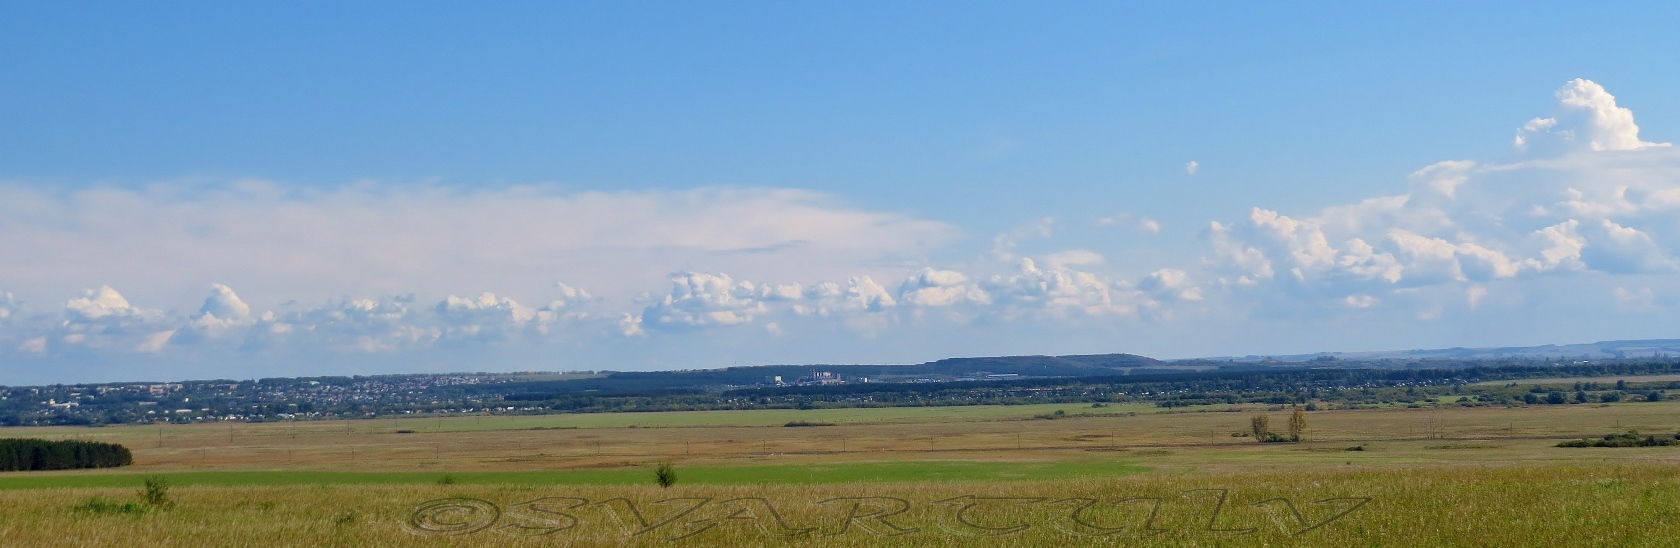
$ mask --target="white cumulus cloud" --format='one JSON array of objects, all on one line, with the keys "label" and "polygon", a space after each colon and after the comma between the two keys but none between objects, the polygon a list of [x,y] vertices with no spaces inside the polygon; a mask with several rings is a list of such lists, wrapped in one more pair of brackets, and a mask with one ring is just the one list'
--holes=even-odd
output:
[{"label": "white cumulus cloud", "polygon": [[1533,119],[1520,128],[1514,144],[1520,149],[1549,147],[1553,149],[1584,148],[1594,151],[1609,151],[1632,150],[1669,144],[1642,141],[1631,110],[1617,105],[1615,98],[1597,83],[1579,78],[1569,82],[1555,94],[1559,104],[1559,113],[1553,117]]},{"label": "white cumulus cloud", "polygon": [[971,282],[967,276],[957,271],[924,268],[922,271],[908,278],[900,284],[898,301],[908,306],[923,307],[944,307],[967,303],[978,304],[989,304],[991,298],[976,284]]},{"label": "white cumulus cloud", "polygon": [[87,290],[82,298],[74,299],[66,302],[65,307],[66,312],[76,319],[83,321],[92,321],[110,318],[120,318],[142,316],[143,312],[131,306],[129,302],[116,290],[108,286],[102,286],[96,290]]},{"label": "white cumulus cloud", "polygon": [[1235,290],[1265,286],[1284,292],[1295,302],[1318,302],[1327,307],[1367,308],[1416,298],[1407,288],[1454,286],[1468,292],[1468,305],[1478,307],[1488,289],[1480,285],[1507,280],[1597,272],[1615,274],[1670,272],[1677,269],[1673,251],[1680,242],[1680,227],[1668,220],[1680,207],[1680,157],[1671,146],[1640,140],[1631,113],[1595,82],[1574,79],[1557,92],[1558,115],[1529,121],[1519,129],[1519,143],[1532,154],[1514,163],[1439,162],[1410,174],[1410,192],[1331,207],[1311,215],[1296,215],[1255,207],[1245,221],[1210,224],[1209,237],[1214,249],[1207,262],[1222,285]]},{"label": "white cumulus cloud", "polygon": [[768,312],[768,308],[760,300],[757,285],[747,281],[736,282],[728,274],[711,274],[691,272],[681,272],[671,276],[672,290],[658,302],[643,311],[641,326],[683,325],[694,326],[717,324],[728,325],[751,322],[755,316]]}]

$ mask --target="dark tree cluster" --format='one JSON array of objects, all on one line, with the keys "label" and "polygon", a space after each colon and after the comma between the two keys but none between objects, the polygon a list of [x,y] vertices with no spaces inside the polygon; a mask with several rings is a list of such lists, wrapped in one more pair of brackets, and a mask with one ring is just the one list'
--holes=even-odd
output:
[{"label": "dark tree cluster", "polygon": [[132,464],[132,456],[130,450],[119,444],[74,440],[10,439],[0,439],[0,471],[26,471],[116,467]]},{"label": "dark tree cluster", "polygon": [[1647,435],[1642,437],[1635,431],[1631,430],[1627,432],[1607,435],[1597,440],[1586,439],[1565,441],[1556,445],[1559,447],[1650,447],[1680,445],[1680,435]]}]

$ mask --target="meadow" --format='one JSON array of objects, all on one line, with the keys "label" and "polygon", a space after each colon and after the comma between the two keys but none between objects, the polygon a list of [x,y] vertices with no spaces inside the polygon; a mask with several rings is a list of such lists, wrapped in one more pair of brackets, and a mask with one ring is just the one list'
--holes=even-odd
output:
[{"label": "meadow", "polygon": [[[117,469],[0,474],[0,537],[42,546],[113,542],[189,545],[418,545],[633,544],[954,545],[988,540],[1026,546],[1078,541],[1150,545],[1304,545],[1677,544],[1680,532],[1680,447],[1559,448],[1556,442],[1631,430],[1654,434],[1680,432],[1680,401],[1515,407],[1454,405],[1313,411],[1303,443],[1258,443],[1244,434],[1254,413],[1267,413],[1281,426],[1288,411],[1252,405],[1173,408],[1090,404],[578,415],[430,417],[355,421],[151,426],[10,428],[0,436],[119,442],[133,449],[135,465]],[[168,484],[168,505],[141,505],[144,478],[160,478]],[[679,481],[668,489],[654,485],[652,468],[661,462],[673,465]]]}]

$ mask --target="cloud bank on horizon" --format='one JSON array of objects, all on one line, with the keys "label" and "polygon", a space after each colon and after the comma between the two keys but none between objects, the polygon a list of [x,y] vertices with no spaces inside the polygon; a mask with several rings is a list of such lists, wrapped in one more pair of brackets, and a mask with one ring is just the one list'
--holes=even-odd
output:
[{"label": "cloud bank on horizon", "polygon": [[[1577,78],[1556,92],[1556,112],[1519,126],[1506,161],[1447,160],[1412,172],[1408,191],[1310,212],[1282,212],[1257,205],[1244,217],[1208,223],[1201,262],[1149,265],[1078,248],[1035,254],[1021,252],[1021,241],[1055,242],[1059,219],[1041,219],[991,239],[987,249],[968,249],[965,230],[940,221],[850,207],[836,196],[779,188],[707,188],[674,191],[572,192],[546,185],[483,190],[362,184],[316,190],[260,180],[50,193],[18,182],[0,188],[0,338],[0,379],[93,374],[120,378],[171,376],[168,363],[214,364],[232,378],[307,372],[275,364],[324,356],[385,359],[384,371],[404,371],[413,356],[444,350],[528,349],[527,355],[567,355],[585,362],[631,346],[670,356],[698,343],[731,346],[749,360],[851,361],[843,347],[940,334],[1034,332],[1036,351],[1055,353],[1059,339],[1113,334],[1110,351],[1136,351],[1137,345],[1179,356],[1214,354],[1191,344],[1217,330],[1278,321],[1352,323],[1482,321],[1546,310],[1535,284],[1562,283],[1606,317],[1680,305],[1673,283],[1680,278],[1680,149],[1641,138],[1632,114],[1598,83]],[[676,358],[637,360],[634,353],[620,362],[577,369],[729,365]],[[1156,220],[1126,214],[1090,221],[1154,234],[1163,228]],[[499,369],[569,368],[549,361],[496,364]],[[779,349],[766,355],[740,349],[761,342]],[[162,369],[123,371],[125,360]]]}]

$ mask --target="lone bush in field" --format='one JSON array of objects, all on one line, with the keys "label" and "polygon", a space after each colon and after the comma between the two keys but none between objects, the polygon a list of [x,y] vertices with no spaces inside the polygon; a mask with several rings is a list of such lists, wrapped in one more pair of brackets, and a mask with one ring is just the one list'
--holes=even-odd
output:
[{"label": "lone bush in field", "polygon": [[669,488],[677,482],[677,477],[673,466],[670,463],[662,462],[655,467],[655,479],[658,485],[663,488]]},{"label": "lone bush in field", "polygon": [[1291,441],[1299,442],[1302,434],[1307,427],[1307,420],[1304,412],[1300,409],[1296,407],[1291,414],[1288,424],[1288,428]]},{"label": "lone bush in field", "polygon": [[139,493],[142,500],[148,507],[163,508],[171,507],[173,503],[169,500],[167,492],[169,487],[166,479],[160,476],[149,476],[144,479],[143,486]]}]

